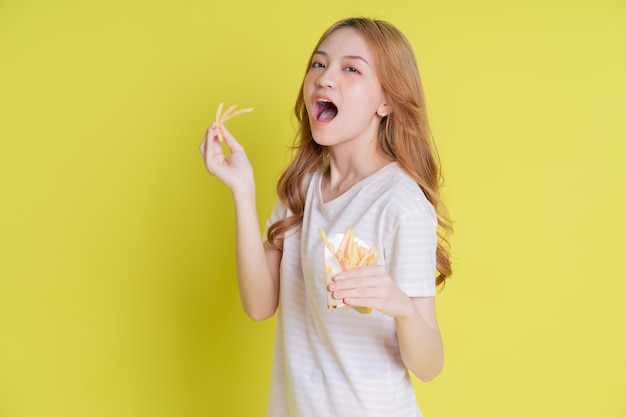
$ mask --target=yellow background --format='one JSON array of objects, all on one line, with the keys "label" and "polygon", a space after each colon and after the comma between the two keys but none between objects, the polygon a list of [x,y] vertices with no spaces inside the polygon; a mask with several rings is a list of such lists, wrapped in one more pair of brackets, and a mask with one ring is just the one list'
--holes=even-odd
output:
[{"label": "yellow background", "polygon": [[58,1],[12,0],[0,4],[0,417],[85,417],[264,416],[275,322],[252,323],[240,309],[234,275],[232,202],[226,188],[205,172],[197,148],[220,100],[257,108],[228,125],[245,146],[257,173],[259,219],[264,223],[275,197],[274,184],[287,159],[293,132],[291,111],[311,48],[324,29],[337,19],[351,15],[378,17],[394,22],[410,39],[418,56],[434,132],[441,154],[446,182],[444,192],[456,229],[452,239],[455,275],[437,302],[448,362],[442,375],[429,384],[416,383],[417,395],[425,416],[626,416],[626,275],[624,271],[625,189],[626,3],[617,0],[504,2],[495,0],[465,1],[237,1],[165,0]]}]

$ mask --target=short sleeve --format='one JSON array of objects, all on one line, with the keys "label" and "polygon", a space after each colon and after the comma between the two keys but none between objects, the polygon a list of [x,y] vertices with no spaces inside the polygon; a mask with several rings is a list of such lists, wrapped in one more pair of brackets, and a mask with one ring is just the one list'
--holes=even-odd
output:
[{"label": "short sleeve", "polygon": [[437,218],[432,206],[423,206],[419,209],[404,214],[396,224],[390,239],[386,242],[384,250],[385,261],[388,271],[398,286],[410,297],[423,297],[436,295],[436,286],[435,282],[436,266],[437,232]]},{"label": "short sleeve", "polygon": [[287,208],[279,201],[281,200],[277,198],[270,216],[266,222],[265,227],[262,238],[263,238],[263,242],[267,242],[267,232],[270,226],[280,220],[286,217],[288,212]]}]

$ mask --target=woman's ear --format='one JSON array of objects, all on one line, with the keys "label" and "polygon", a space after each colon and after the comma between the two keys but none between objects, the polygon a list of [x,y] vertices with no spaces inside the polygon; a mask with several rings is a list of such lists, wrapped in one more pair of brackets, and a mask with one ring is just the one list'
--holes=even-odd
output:
[{"label": "woman's ear", "polygon": [[386,104],[381,104],[383,105],[380,105],[377,111],[377,115],[382,118],[385,117],[390,114],[392,110],[390,105]]}]

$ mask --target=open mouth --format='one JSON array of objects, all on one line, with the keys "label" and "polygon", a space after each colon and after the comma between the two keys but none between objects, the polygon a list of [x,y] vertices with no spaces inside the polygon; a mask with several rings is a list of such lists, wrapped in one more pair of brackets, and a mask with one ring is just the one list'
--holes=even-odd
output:
[{"label": "open mouth", "polygon": [[337,107],[328,99],[321,98],[316,100],[313,111],[317,121],[326,122],[333,120],[336,116],[338,112]]}]

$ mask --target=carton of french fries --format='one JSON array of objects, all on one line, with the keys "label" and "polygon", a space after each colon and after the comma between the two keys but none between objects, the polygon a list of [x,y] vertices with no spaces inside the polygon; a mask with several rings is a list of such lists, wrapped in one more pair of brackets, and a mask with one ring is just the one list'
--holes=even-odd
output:
[{"label": "carton of french fries", "polygon": [[[364,242],[355,236],[356,232],[354,228],[349,227],[344,234],[336,234],[328,236],[322,229],[318,229],[324,248],[324,262],[327,285],[331,283],[334,276],[338,273],[353,268],[368,265],[375,265],[377,261],[378,252],[375,247],[370,247]],[[345,306],[342,300],[334,299],[331,292],[327,293],[327,305],[329,309],[334,309]],[[366,314],[371,312],[371,308],[352,306],[358,313]]]}]

